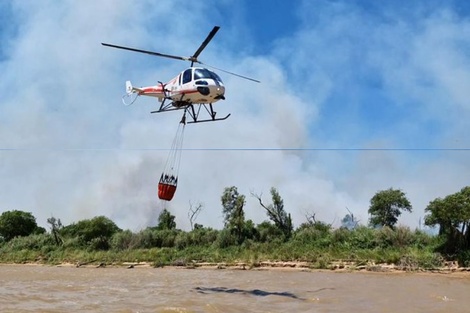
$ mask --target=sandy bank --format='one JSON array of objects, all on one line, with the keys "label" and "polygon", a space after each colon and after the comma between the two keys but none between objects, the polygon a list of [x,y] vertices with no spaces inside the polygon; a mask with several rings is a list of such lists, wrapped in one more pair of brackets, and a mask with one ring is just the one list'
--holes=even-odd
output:
[{"label": "sandy bank", "polygon": [[[412,272],[421,273],[428,273],[447,274],[458,273],[470,276],[470,268],[458,266],[457,262],[446,262],[442,267],[430,269],[426,269],[410,266],[400,266],[393,264],[376,264],[373,262],[360,263],[348,261],[336,261],[331,263],[325,268],[315,268],[312,263],[306,262],[294,262],[266,261],[255,263],[236,262],[232,263],[223,263],[197,262],[195,261],[190,263],[176,262],[172,265],[158,266],[150,262],[134,262],[112,263],[93,262],[85,263],[62,263],[54,266],[61,267],[92,268],[126,268],[130,269],[162,267],[170,269],[188,269],[223,270],[272,270],[295,271],[323,271],[346,272],[365,272],[388,273],[408,273]],[[42,265],[51,266],[42,263],[27,263],[26,265]]]}]

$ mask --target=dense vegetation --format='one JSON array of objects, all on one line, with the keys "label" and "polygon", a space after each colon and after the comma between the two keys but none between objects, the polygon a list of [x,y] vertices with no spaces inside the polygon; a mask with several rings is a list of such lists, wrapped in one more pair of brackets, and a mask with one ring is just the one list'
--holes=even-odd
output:
[{"label": "dense vegetation", "polygon": [[236,187],[227,187],[221,197],[224,228],[218,231],[193,222],[203,206],[191,207],[188,216],[193,229],[189,231],[177,230],[174,216],[167,209],[160,212],[156,227],[149,227],[138,232],[121,229],[107,217],[100,216],[63,226],[59,218],[49,218],[50,232],[38,226],[32,213],[20,211],[5,211],[0,216],[0,262],[42,262],[51,264],[65,262],[98,263],[151,262],[155,265],[184,264],[188,265],[194,262],[243,262],[253,267],[263,261],[305,261],[315,268],[328,268],[332,261],[341,260],[364,264],[369,261],[424,268],[440,267],[446,259],[458,260],[461,266],[470,266],[470,186],[454,194],[431,201],[426,209],[425,225],[439,227],[439,234],[435,235],[401,226],[396,226],[398,216],[404,211],[411,211],[412,207],[402,190],[389,189],[377,192],[371,200],[369,225],[359,225],[351,212],[344,217],[340,229],[315,219],[314,213],[306,221],[294,230],[290,214],[286,211],[281,197],[275,188],[271,189],[272,203],[267,205],[262,202],[261,196],[253,194],[267,214],[268,220],[256,225],[244,215],[245,196],[240,194]]}]

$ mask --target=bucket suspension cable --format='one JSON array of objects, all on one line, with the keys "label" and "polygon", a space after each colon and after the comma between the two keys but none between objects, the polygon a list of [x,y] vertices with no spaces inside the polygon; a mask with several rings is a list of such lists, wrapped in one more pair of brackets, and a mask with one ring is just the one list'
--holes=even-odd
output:
[{"label": "bucket suspension cable", "polygon": [[170,201],[173,197],[177,187],[179,170],[181,159],[182,148],[184,136],[185,124],[185,113],[179,125],[170,150],[165,166],[164,170],[160,178],[158,186],[158,195],[160,199]]},{"label": "bucket suspension cable", "polygon": [[174,139],[165,165],[164,172],[168,174],[172,174],[176,176],[178,175],[181,158],[182,147],[184,136],[184,125],[180,124],[178,127],[177,132]]}]

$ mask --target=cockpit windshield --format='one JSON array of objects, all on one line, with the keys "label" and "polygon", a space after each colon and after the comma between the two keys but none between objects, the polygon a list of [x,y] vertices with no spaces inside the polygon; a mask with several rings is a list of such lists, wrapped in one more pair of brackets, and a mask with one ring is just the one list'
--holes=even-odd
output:
[{"label": "cockpit windshield", "polygon": [[194,78],[195,80],[200,79],[209,78],[207,79],[212,79],[219,82],[222,82],[220,77],[215,73],[206,69],[198,68],[194,70]]}]

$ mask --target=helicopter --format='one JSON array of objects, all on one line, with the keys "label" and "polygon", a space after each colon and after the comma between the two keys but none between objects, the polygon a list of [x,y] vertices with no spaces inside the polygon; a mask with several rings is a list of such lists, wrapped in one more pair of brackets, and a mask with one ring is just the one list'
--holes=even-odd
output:
[{"label": "helicopter", "polygon": [[[215,25],[206,38],[192,56],[188,57],[177,56],[111,44],[106,43],[102,43],[103,46],[120,49],[162,57],[191,62],[191,66],[166,83],[160,82],[156,85],[145,87],[134,87],[130,81],[126,81],[126,93],[122,98],[124,105],[129,105],[134,103],[138,96],[145,96],[156,97],[160,103],[159,109],[150,113],[159,113],[178,110],[184,110],[183,120],[186,124],[186,113],[188,113],[191,119],[188,123],[197,123],[226,120],[231,114],[221,117],[216,117],[216,113],[213,108],[214,103],[220,100],[225,100],[225,87],[221,77],[209,68],[255,82],[259,83],[260,81],[202,63],[198,58],[201,53],[213,38],[221,27]],[[200,116],[201,112],[206,112],[209,117],[203,117],[204,113]],[[203,66],[194,66],[194,64],[199,64]]]}]

